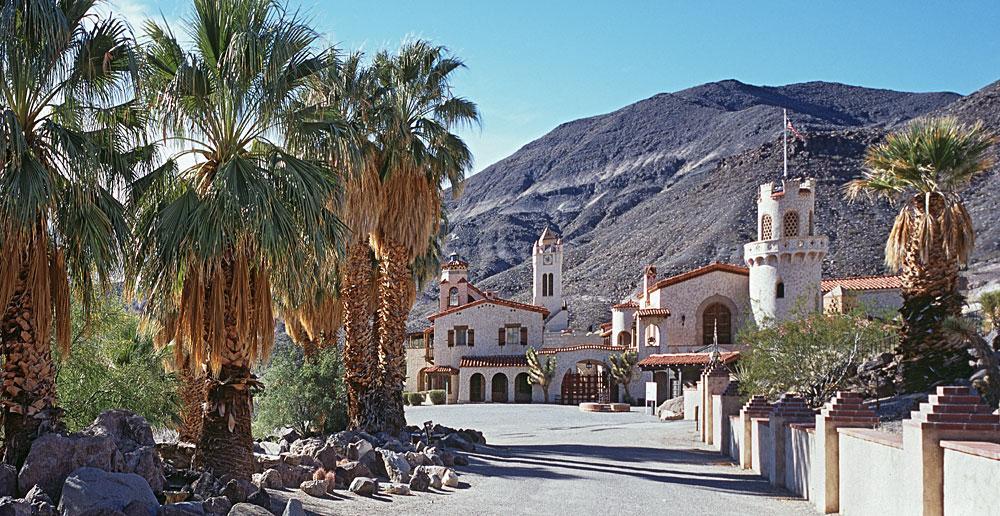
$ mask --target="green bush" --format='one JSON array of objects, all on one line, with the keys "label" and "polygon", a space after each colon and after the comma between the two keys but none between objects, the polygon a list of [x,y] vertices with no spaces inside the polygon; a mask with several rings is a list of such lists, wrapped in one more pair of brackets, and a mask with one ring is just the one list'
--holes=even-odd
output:
[{"label": "green bush", "polygon": [[101,298],[93,305],[89,329],[85,328],[83,311],[78,303],[74,305],[72,326],[73,338],[72,347],[68,356],[60,358],[57,346],[53,347],[57,365],[56,388],[60,406],[68,411],[64,419],[69,431],[76,431],[91,423],[101,411],[112,409],[126,409],[144,417],[153,428],[172,427],[179,423],[180,402],[177,377],[163,368],[165,360],[172,357],[172,348],[156,350],[150,338],[138,335],[140,318],[116,293]]},{"label": "green bush", "polygon": [[408,401],[409,405],[416,406],[423,405],[425,397],[425,392],[409,392],[408,395]]},{"label": "green bush", "polygon": [[409,397],[410,393],[407,391],[403,391],[402,394],[402,400],[404,405],[409,405],[410,401]]},{"label": "green bush", "polygon": [[879,317],[872,317],[863,309],[857,308],[843,314],[807,314],[796,316],[781,324],[757,326],[751,318],[737,336],[737,343],[742,346],[738,369],[741,391],[748,395],[762,395],[773,398],[785,393],[793,393],[802,397],[813,407],[821,406],[839,390],[865,388],[856,372],[858,366],[882,353],[892,351],[898,343],[898,328],[889,320],[896,314],[888,310]]},{"label": "green bush", "polygon": [[343,371],[337,346],[325,346],[313,359],[306,359],[301,348],[286,338],[276,339],[269,363],[259,376],[266,389],[255,399],[254,426],[254,435],[265,436],[283,426],[290,426],[302,435],[320,434],[325,435],[345,429],[347,424],[346,399],[342,378]]},{"label": "green bush", "polygon": [[434,405],[440,405],[446,403],[446,390],[432,390],[428,391],[428,395],[430,402]]}]

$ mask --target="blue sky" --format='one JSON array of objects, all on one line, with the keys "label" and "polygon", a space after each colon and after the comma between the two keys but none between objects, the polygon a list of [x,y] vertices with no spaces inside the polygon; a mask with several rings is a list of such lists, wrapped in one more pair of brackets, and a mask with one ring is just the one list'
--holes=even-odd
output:
[{"label": "blue sky", "polygon": [[[344,49],[360,49],[373,53],[384,48],[396,48],[406,37],[421,37],[449,47],[467,62],[468,69],[458,74],[453,91],[480,104],[484,126],[463,133],[475,155],[477,172],[565,122],[614,110],[657,93],[674,91],[707,82],[733,78],[750,84],[775,85],[818,80],[908,91],[952,91],[966,95],[1000,78],[1000,1],[943,2],[815,1],[652,2],[600,1],[389,1],[291,0],[290,5],[302,7],[329,41]],[[164,17],[173,24],[190,10],[190,0],[109,0],[110,8],[136,23],[144,16]]]}]

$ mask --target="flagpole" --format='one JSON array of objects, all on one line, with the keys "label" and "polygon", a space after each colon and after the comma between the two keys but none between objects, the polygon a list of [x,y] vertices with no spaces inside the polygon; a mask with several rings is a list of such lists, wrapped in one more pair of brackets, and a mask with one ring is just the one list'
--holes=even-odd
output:
[{"label": "flagpole", "polygon": [[788,176],[787,151],[787,129],[788,125],[787,116],[787,109],[783,109],[783,172],[783,176],[786,180]]}]

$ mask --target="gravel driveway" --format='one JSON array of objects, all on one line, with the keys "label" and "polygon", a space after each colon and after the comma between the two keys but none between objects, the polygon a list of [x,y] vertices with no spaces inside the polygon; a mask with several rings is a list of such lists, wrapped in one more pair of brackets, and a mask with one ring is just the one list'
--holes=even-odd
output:
[{"label": "gravel driveway", "polygon": [[469,454],[470,466],[458,468],[462,482],[457,489],[434,493],[419,493],[415,496],[382,496],[367,500],[339,490],[336,496],[318,500],[293,490],[273,491],[274,509],[279,512],[290,495],[302,500],[306,511],[315,514],[415,515],[432,514],[463,515],[513,515],[517,514],[574,516],[578,514],[619,515],[817,515],[810,504],[792,497],[789,492],[771,487],[766,480],[731,465],[697,441],[693,421],[660,422],[640,410],[622,414],[583,413],[571,406],[483,404],[407,407],[408,423],[419,425],[428,420],[448,426],[481,429],[490,445]]}]

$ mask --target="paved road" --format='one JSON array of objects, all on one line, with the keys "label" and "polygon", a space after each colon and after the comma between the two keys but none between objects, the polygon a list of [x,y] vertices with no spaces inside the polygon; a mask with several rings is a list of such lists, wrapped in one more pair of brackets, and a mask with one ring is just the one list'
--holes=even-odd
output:
[{"label": "paved road", "polygon": [[765,480],[733,466],[696,440],[694,423],[683,421],[661,423],[639,411],[625,414],[580,413],[576,407],[531,405],[489,405],[407,406],[407,420],[414,425],[429,420],[449,426],[482,429],[489,445],[470,455],[470,466],[460,469],[462,482],[458,489],[412,496],[384,496],[374,500],[359,499],[350,493],[322,501],[300,493],[276,492],[275,510],[290,494],[303,500],[306,510],[315,514],[418,515],[427,514],[514,515],[518,514],[574,516],[581,514],[618,515],[817,515],[808,503],[794,498],[786,491],[772,488]]}]

